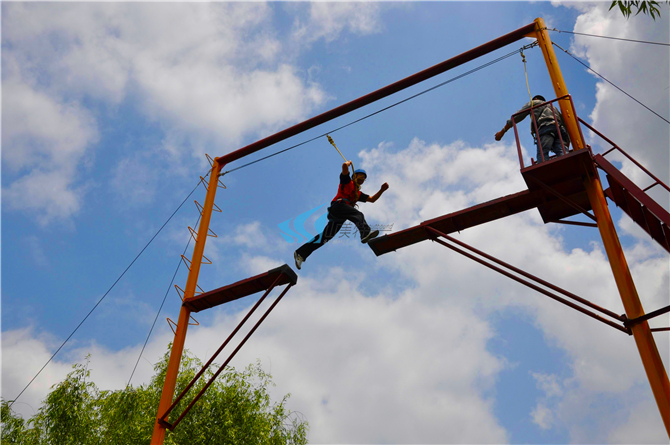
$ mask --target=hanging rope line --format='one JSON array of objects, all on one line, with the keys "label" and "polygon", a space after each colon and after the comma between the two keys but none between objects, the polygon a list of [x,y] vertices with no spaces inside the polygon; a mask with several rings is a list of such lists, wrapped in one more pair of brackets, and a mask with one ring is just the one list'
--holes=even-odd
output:
[{"label": "hanging rope line", "polygon": [[[344,156],[336,145],[334,141],[331,136],[327,134],[326,136],[331,145],[333,145],[333,146],[341,156],[346,163],[348,161],[345,156]],[[352,169],[352,176],[355,171],[355,168],[352,161],[351,165]]]},{"label": "hanging rope line", "polygon": [[362,121],[406,102],[436,89],[497,63],[502,61],[517,54],[521,51],[535,47],[538,42],[534,42],[530,44],[477,67],[469,71],[429,88],[411,96],[360,118],[346,124],[294,145],[266,156],[232,169],[220,174],[220,176],[236,171],[301,146],[338,131]]},{"label": "hanging rope line", "polygon": [[585,63],[571,53],[564,49],[554,42],[552,44],[567,54],[582,65],[595,74],[623,93],[630,98],[648,110],[667,123],[670,124],[670,121],[659,114],[625,91],[603,76],[594,70]]},{"label": "hanging rope line", "polygon": [[521,49],[520,53],[524,67],[525,79],[530,101],[532,106],[532,96],[529,85],[527,70],[527,64],[525,56],[522,49]]},{"label": "hanging rope line", "polygon": [[554,28],[552,29],[547,28],[547,30],[562,33],[566,33],[594,37],[631,42],[648,44],[666,46],[670,46],[670,44],[666,43],[647,41],[620,38],[608,36],[589,34],[576,32],[566,31],[559,30]]},{"label": "hanging rope line", "polygon": [[166,221],[158,230],[142,249],[116,280],[72,332],[58,348],[32,379],[8,405],[10,407],[14,404],[53,359],[78,330],[94,311],[101,303],[137,260],[174,216],[200,185],[200,180],[193,189]]},{"label": "hanging rope line", "polygon": [[[159,316],[166,301],[167,297],[171,290],[175,279],[180,269],[182,263],[181,256],[178,263],[178,264],[159,308],[156,315],[143,346],[139,355],[127,384],[127,388],[129,386],[133,377],[137,367],[142,357],[144,351],[156,324]],[[189,236],[186,246],[182,254],[182,256],[185,255],[188,248],[193,237]],[[194,227],[197,227],[201,217],[201,215],[199,215]]]}]

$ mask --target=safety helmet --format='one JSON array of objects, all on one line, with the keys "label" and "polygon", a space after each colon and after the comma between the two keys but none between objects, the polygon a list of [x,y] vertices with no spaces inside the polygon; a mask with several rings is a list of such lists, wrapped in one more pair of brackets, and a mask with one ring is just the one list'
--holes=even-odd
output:
[{"label": "safety helmet", "polygon": [[542,102],[546,102],[546,99],[541,95],[537,95],[533,97],[533,100],[541,100]]},{"label": "safety helmet", "polygon": [[367,178],[367,174],[365,170],[363,169],[356,169],[354,172],[354,174],[362,174],[366,176]]}]

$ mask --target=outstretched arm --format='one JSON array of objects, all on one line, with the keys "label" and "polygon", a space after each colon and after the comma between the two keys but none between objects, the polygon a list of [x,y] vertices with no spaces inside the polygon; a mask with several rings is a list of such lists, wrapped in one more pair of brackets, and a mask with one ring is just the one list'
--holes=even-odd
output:
[{"label": "outstretched arm", "polygon": [[373,203],[377,201],[381,196],[389,187],[388,183],[384,183],[378,192],[369,198],[367,202]]},{"label": "outstretched arm", "polygon": [[[516,114],[518,114],[514,118],[514,122],[518,123],[522,121],[530,112],[529,110],[533,104],[533,100],[523,106]],[[501,130],[495,134],[495,140],[500,141],[504,135],[508,130],[512,128],[512,121],[513,120],[509,119]],[[535,105],[542,102],[535,100]]]},{"label": "outstretched arm", "polygon": [[511,127],[508,120],[505,125],[500,131],[495,134],[495,139],[496,141],[500,141],[504,135]]}]

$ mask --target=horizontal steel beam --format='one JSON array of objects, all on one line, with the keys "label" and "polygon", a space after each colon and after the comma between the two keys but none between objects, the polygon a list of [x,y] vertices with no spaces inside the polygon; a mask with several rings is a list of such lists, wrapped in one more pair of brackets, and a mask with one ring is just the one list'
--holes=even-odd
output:
[{"label": "horizontal steel beam", "polygon": [[244,157],[336,118],[398,92],[494,51],[523,38],[535,31],[536,24],[534,22],[507,34],[456,56],[410,76],[316,116],[223,156],[216,158],[217,163],[224,165]]}]

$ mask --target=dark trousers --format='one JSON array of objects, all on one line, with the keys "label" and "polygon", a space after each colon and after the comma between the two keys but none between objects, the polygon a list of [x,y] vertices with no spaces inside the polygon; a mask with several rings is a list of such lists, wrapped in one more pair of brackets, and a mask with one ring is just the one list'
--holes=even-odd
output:
[{"label": "dark trousers", "polygon": [[543,156],[545,161],[548,160],[550,155],[550,151],[554,152],[557,157],[564,155],[563,148],[567,154],[569,146],[567,135],[561,135],[565,146],[564,148],[561,144],[561,139],[558,135],[556,129],[549,127],[549,129],[545,130],[541,127],[540,132],[539,142],[537,146],[536,162],[543,162]]},{"label": "dark trousers", "polygon": [[363,213],[344,202],[333,202],[328,209],[328,223],[322,233],[300,247],[296,251],[303,259],[307,259],[307,257],[334,237],[339,231],[344,223],[348,220],[355,224],[359,231],[362,239],[370,233],[370,228],[366,222]]}]

